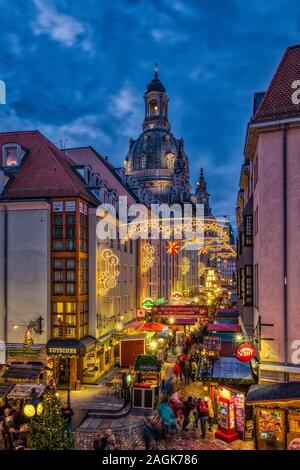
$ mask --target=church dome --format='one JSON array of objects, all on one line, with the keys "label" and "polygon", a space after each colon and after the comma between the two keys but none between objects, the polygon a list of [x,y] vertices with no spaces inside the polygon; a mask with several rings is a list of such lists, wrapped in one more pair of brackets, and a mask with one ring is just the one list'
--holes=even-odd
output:
[{"label": "church dome", "polygon": [[131,141],[131,145],[127,157],[127,162],[128,168],[132,172],[149,169],[166,169],[173,170],[178,154],[178,141],[172,134],[164,129],[154,128],[156,129],[146,129],[135,141]]}]

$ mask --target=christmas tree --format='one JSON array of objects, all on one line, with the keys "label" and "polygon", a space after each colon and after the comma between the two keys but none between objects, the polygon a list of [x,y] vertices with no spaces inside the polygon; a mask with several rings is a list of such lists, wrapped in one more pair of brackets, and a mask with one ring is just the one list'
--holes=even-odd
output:
[{"label": "christmas tree", "polygon": [[73,439],[71,434],[66,431],[66,423],[61,414],[61,410],[62,404],[53,391],[47,390],[44,395],[43,400],[43,409],[41,415],[34,417],[31,423],[31,430],[29,436],[29,447],[33,450],[66,450],[71,448],[73,444]]}]

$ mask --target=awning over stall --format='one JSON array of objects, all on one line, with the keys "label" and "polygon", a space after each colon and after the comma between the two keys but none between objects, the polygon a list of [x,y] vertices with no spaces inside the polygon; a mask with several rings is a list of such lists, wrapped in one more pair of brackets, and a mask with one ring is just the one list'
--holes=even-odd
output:
[{"label": "awning over stall", "polygon": [[292,382],[285,382],[270,384],[266,384],[252,385],[249,390],[246,399],[247,404],[252,405],[262,402],[300,401],[300,381],[296,381]]},{"label": "awning over stall", "polygon": [[33,381],[39,379],[44,370],[43,366],[28,364],[11,364],[2,376],[3,379],[12,380],[16,380]]}]

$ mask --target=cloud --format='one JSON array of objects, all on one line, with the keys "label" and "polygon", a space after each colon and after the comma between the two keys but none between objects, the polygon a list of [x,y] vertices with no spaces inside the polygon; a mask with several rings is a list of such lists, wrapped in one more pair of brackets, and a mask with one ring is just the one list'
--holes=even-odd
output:
[{"label": "cloud", "polygon": [[92,46],[89,40],[85,36],[86,30],[84,26],[80,21],[73,17],[59,12],[53,3],[46,2],[43,0],[32,0],[37,9],[37,16],[32,25],[34,34],[38,36],[44,34],[50,36],[53,40],[58,42],[68,48],[78,45],[84,50],[87,51],[91,50]]},{"label": "cloud", "polygon": [[108,111],[112,117],[118,120],[118,131],[122,133],[123,136],[130,137],[137,133],[142,121],[142,112],[141,99],[138,93],[128,81],[122,87],[119,92],[114,95],[111,95],[108,100]]}]

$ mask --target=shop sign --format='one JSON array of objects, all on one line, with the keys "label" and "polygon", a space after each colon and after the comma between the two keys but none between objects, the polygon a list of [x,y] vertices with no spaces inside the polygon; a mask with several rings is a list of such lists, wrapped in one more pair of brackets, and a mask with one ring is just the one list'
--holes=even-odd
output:
[{"label": "shop sign", "polygon": [[157,316],[172,315],[176,315],[176,314],[181,316],[184,315],[201,315],[205,316],[209,313],[208,312],[207,306],[184,305],[167,305],[162,306],[154,306],[152,309],[152,313],[153,313]]},{"label": "shop sign", "polygon": [[139,318],[144,318],[145,316],[145,310],[143,309],[137,309],[136,313],[136,317]]},{"label": "shop sign", "polygon": [[203,341],[203,348],[210,351],[220,351],[221,349],[221,337],[217,336],[204,336]]},{"label": "shop sign", "polygon": [[58,202],[58,201],[53,203],[53,212],[63,212],[63,202],[61,201]]},{"label": "shop sign", "polygon": [[182,293],[180,292],[175,292],[172,294],[172,298],[176,300],[180,300],[182,297]]},{"label": "shop sign", "polygon": [[75,348],[66,348],[60,347],[62,348],[56,347],[52,347],[48,348],[48,354],[55,354],[76,355],[77,353],[77,349]]},{"label": "shop sign", "polygon": [[288,450],[300,450],[300,438],[295,438],[291,440],[288,446]]},{"label": "shop sign", "polygon": [[236,348],[235,355],[239,362],[250,362],[255,356],[255,348],[252,344],[248,343],[243,343]]},{"label": "shop sign", "polygon": [[150,309],[154,306],[154,302],[153,299],[149,298],[145,298],[147,299],[144,299],[143,304],[142,304],[145,309]]}]

